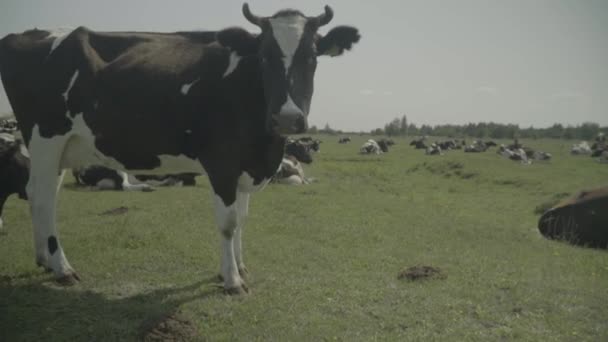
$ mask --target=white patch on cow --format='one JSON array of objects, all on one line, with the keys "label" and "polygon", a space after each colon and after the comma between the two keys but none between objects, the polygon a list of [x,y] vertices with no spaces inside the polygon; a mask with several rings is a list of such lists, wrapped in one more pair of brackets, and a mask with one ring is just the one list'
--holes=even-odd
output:
[{"label": "white patch on cow", "polygon": [[4,141],[6,143],[13,143],[16,141],[14,135],[13,135],[9,133],[0,133],[0,140]]},{"label": "white patch on cow", "polygon": [[199,81],[200,81],[200,78],[197,79],[190,83],[182,85],[181,89],[181,93],[184,95],[186,95],[188,94],[190,89],[193,85]]},{"label": "white patch on cow", "polygon": [[237,227],[238,216],[236,208],[236,203],[226,205],[219,195],[214,195],[214,199],[216,219],[219,231],[222,236],[221,243],[221,260],[220,271],[224,281],[224,286],[226,289],[237,288],[243,285],[243,282],[238,272],[234,250],[233,239],[233,235],[236,231]]},{"label": "white patch on cow", "polygon": [[99,180],[95,186],[98,190],[112,190],[116,189],[116,184],[114,180],[106,178]]},{"label": "white patch on cow", "polygon": [[20,153],[24,156],[28,158],[30,158],[30,155],[26,146],[22,143],[20,146]]},{"label": "white patch on cow", "polygon": [[[74,272],[63,252],[56,229],[56,199],[61,179],[58,175],[62,169],[60,165],[61,156],[68,139],[68,135],[45,138],[40,135],[38,124],[33,127],[29,146],[31,167],[29,180],[26,189],[30,204],[34,229],[34,237],[36,252],[36,259],[41,265],[51,268],[57,277],[69,275]],[[48,241],[49,237],[55,237],[57,241],[57,250],[51,255],[48,250]]]},{"label": "white patch on cow", "polygon": [[242,231],[243,231],[248,213],[249,202],[250,194],[238,191],[236,199],[237,219],[237,228],[233,237],[233,244],[235,259],[239,272],[246,270],[243,260],[242,251],[242,241],[241,243]]},{"label": "white patch on cow", "polygon": [[229,59],[229,63],[227,68],[222,77],[224,78],[231,74],[237,67],[240,61],[241,57],[236,52],[232,52],[230,55]]},{"label": "white patch on cow", "polygon": [[72,28],[59,28],[54,30],[50,31],[50,35],[46,38],[55,38],[51,46],[49,53],[50,56],[54,50],[65,40],[74,29]]},{"label": "white patch on cow", "polygon": [[118,171],[118,172],[122,179],[122,187],[124,191],[143,191],[151,189],[151,186],[147,184],[142,183],[136,184],[132,184],[129,179],[130,177],[126,172],[122,171]]},{"label": "white patch on cow", "polygon": [[75,83],[76,80],[80,71],[76,70],[71,78],[68,86],[66,90],[62,95],[64,99],[65,100],[67,104],[69,93]]},{"label": "white patch on cow", "polygon": [[262,190],[268,183],[271,179],[265,179],[258,184],[254,184],[255,180],[247,172],[243,172],[238,180],[238,184],[237,188],[239,192],[248,193],[256,192]]},{"label": "white patch on cow", "polygon": [[279,113],[284,114],[289,114],[293,115],[298,114],[303,114],[302,110],[296,105],[289,94],[287,94],[287,98],[285,103],[282,106]]},{"label": "white patch on cow", "polygon": [[283,16],[276,18],[270,18],[269,21],[273,30],[273,34],[283,54],[284,65],[286,74],[287,74],[292,63],[293,57],[294,56],[301,39],[307,19],[299,15],[294,15],[292,16]]}]

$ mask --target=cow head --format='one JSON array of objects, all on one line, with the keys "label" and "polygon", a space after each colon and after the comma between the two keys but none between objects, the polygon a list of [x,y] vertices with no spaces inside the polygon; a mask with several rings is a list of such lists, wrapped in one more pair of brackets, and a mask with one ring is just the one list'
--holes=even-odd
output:
[{"label": "cow head", "polygon": [[333,17],[333,10],[327,5],[323,14],[313,17],[308,17],[296,10],[282,10],[269,17],[261,17],[253,14],[246,2],[242,8],[243,14],[248,21],[261,29],[261,33],[256,36],[242,29],[231,28],[218,33],[218,42],[236,51],[240,55],[255,55],[260,67],[267,110],[266,125],[269,130],[283,134],[303,133],[308,129],[307,119],[313,92],[313,83],[317,62],[317,57],[322,55],[337,56],[350,49],[354,43],[359,42],[360,36],[356,28],[345,26],[334,27],[324,37],[317,32],[320,27],[329,23]]}]

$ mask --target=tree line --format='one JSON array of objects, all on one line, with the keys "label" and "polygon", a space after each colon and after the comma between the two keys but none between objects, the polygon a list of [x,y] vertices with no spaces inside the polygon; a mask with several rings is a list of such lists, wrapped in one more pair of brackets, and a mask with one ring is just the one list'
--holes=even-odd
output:
[{"label": "tree line", "polygon": [[462,125],[449,124],[437,125],[424,125],[418,126],[413,123],[409,123],[405,115],[400,118],[395,118],[381,128],[372,129],[370,133],[374,135],[403,136],[419,136],[426,135],[430,136],[459,137],[491,138],[496,139],[531,138],[533,139],[542,138],[573,139],[590,140],[596,137],[599,132],[608,133],[608,126],[600,127],[599,123],[587,122],[574,126],[569,125],[567,126],[558,123],[546,128],[535,128],[531,126],[526,128],[522,128],[514,124],[503,124],[491,122],[470,123]]}]

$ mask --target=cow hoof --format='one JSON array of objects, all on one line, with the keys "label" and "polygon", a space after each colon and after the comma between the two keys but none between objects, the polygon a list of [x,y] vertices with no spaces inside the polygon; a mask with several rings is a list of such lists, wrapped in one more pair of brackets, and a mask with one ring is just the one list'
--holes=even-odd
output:
[{"label": "cow hoof", "polygon": [[74,273],[69,273],[56,279],[57,283],[63,286],[72,286],[76,284],[80,281],[80,277],[76,274],[78,273],[72,272]]},{"label": "cow hoof", "polygon": [[224,294],[229,295],[244,295],[249,293],[249,289],[244,283],[240,286],[229,288],[224,288]]}]

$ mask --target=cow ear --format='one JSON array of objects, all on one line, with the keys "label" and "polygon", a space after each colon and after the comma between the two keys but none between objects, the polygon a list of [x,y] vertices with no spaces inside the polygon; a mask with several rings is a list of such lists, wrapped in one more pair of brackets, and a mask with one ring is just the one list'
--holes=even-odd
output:
[{"label": "cow ear", "polygon": [[346,50],[350,50],[353,44],[357,43],[361,37],[358,31],[358,29],[350,26],[337,26],[331,30],[324,36],[320,36],[317,42],[317,56],[328,55],[333,57],[341,55]]},{"label": "cow ear", "polygon": [[216,33],[216,39],[221,45],[237,52],[241,56],[251,55],[256,53],[258,49],[258,38],[244,29],[237,27],[233,27],[222,30]]}]

